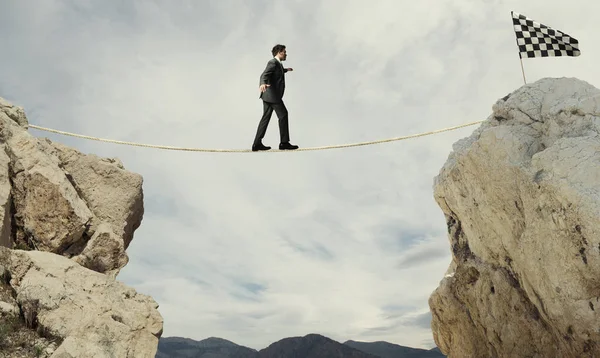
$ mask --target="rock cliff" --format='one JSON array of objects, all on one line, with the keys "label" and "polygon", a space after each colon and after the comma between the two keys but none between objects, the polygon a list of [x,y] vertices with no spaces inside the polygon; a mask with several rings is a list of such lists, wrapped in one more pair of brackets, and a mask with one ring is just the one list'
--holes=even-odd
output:
[{"label": "rock cliff", "polygon": [[[20,315],[24,322],[24,326],[38,333],[40,342],[36,345],[51,353],[53,358],[131,357],[154,357],[157,351],[158,341],[162,333],[163,321],[157,310],[158,306],[152,298],[141,294],[106,275],[87,269],[63,256],[47,252],[35,251],[12,250],[0,247],[0,266],[4,272],[4,283],[9,284],[13,295],[7,301],[3,319],[16,318]],[[19,356],[13,353],[11,357]]]},{"label": "rock cliff", "polygon": [[520,88],[497,102],[490,117],[469,137],[458,141],[434,183],[434,195],[446,218],[453,259],[446,275],[429,299],[434,339],[443,353],[451,357],[599,357],[600,350],[600,91],[586,82],[571,78],[550,79],[546,78]]},{"label": "rock cliff", "polygon": [[128,262],[126,250],[142,220],[143,210],[142,176],[125,170],[119,159],[109,159],[81,153],[73,149],[46,139],[35,138],[26,131],[28,123],[24,110],[0,98],[0,356],[21,357],[31,356],[60,358],[83,357],[155,357],[164,322],[152,297],[143,295],[115,280],[118,273]]},{"label": "rock cliff", "polygon": [[11,248],[30,249],[50,252],[68,257],[88,268],[115,277],[121,268],[127,264],[128,258],[125,251],[133,238],[133,232],[140,226],[144,210],[143,205],[142,176],[125,170],[119,159],[100,158],[92,154],[86,155],[60,144],[31,136],[26,129],[28,122],[23,109],[13,105],[0,98],[0,224],[0,245]]}]

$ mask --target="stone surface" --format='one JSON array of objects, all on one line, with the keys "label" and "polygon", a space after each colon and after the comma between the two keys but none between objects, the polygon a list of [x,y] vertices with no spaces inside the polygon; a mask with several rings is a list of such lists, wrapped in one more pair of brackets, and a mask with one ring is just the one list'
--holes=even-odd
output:
[{"label": "stone surface", "polygon": [[70,177],[74,185],[95,216],[93,229],[102,222],[110,223],[113,228],[113,232],[122,238],[124,248],[126,249],[132,240],[134,231],[140,226],[144,212],[142,187],[143,179],[141,175],[125,170],[122,163],[117,158],[101,158],[93,154],[85,155],[73,149],[58,143],[50,143],[56,148],[61,167]]},{"label": "stone surface", "polygon": [[101,158],[92,154],[84,154],[74,149],[52,141],[33,137],[25,130],[28,123],[23,109],[0,99],[0,246],[31,250],[47,251],[68,257],[84,266],[113,277],[129,262],[126,250],[134,237],[134,232],[141,224],[144,211],[143,200],[143,178],[138,174],[126,170],[117,158]]},{"label": "stone surface", "polygon": [[0,301],[0,317],[7,315],[14,316],[18,316],[20,311],[17,305],[6,302]]},{"label": "stone surface", "polygon": [[458,141],[434,183],[434,195],[447,220],[452,259],[448,272],[430,298],[433,334],[437,345],[449,357],[591,357],[600,355],[600,91],[584,81],[570,78],[542,79],[522,87],[496,103],[491,116],[469,137]]},{"label": "stone surface", "polygon": [[155,357],[163,326],[156,302],[115,280],[116,275],[128,262],[126,250],[142,220],[143,206],[142,176],[127,171],[119,160],[84,154],[63,145],[31,136],[27,131],[28,122],[23,109],[0,99],[0,357],[51,357],[55,358],[88,357]]},{"label": "stone surface", "polygon": [[0,146],[0,226],[0,246],[11,248],[12,246],[11,234],[12,222],[12,211],[11,185],[9,167],[10,159],[4,150],[4,146]]},{"label": "stone surface", "polygon": [[20,131],[13,134],[6,144],[7,151],[10,158],[11,175],[13,184],[12,193],[15,210],[14,218],[17,227],[15,241],[30,244],[36,249],[56,253],[62,253],[82,238],[93,215],[59,166],[49,156],[39,149],[38,140],[34,138],[25,131]]},{"label": "stone surface", "polygon": [[[32,357],[47,358],[52,354],[47,354],[47,349],[52,347],[52,342],[42,336],[35,330],[26,326],[24,320],[21,316],[20,308],[15,299],[16,296],[13,289],[8,283],[10,280],[10,272],[0,263],[0,358],[28,358]],[[7,262],[6,257],[0,252],[1,262]],[[2,249],[7,252],[7,249]]]},{"label": "stone surface", "polygon": [[128,262],[128,258],[125,252],[124,244],[122,238],[114,234],[110,225],[106,223],[101,223],[81,253],[72,259],[81,265],[99,272],[111,272],[125,266]]},{"label": "stone surface", "polygon": [[85,268],[65,257],[47,252],[12,250],[0,247],[0,265],[5,266],[10,274],[10,285],[16,294],[16,301],[21,309],[26,323],[50,337],[57,337],[60,343],[53,351],[52,358],[88,357],[155,357],[157,349],[158,340],[162,332],[163,320],[157,310],[158,306],[152,298],[141,294],[106,275]]},{"label": "stone surface", "polygon": [[24,128],[28,126],[28,121],[26,117],[25,112],[23,108],[15,105],[4,99],[0,97],[0,120],[9,120],[19,126]]}]

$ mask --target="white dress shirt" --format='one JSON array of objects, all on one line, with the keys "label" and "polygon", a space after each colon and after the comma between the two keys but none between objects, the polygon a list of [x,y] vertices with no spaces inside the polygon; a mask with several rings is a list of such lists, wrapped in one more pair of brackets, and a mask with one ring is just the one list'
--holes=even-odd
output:
[{"label": "white dress shirt", "polygon": [[281,66],[284,71],[285,74],[285,69],[281,60],[276,56],[274,58],[279,62]]}]

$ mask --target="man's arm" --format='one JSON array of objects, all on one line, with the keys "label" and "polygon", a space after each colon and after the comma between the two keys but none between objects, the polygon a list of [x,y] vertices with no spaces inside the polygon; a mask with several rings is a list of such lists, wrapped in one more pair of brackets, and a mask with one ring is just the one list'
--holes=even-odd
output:
[{"label": "man's arm", "polygon": [[275,62],[271,60],[267,64],[265,69],[261,75],[260,80],[260,84],[269,84],[271,76],[273,73],[275,69]]}]

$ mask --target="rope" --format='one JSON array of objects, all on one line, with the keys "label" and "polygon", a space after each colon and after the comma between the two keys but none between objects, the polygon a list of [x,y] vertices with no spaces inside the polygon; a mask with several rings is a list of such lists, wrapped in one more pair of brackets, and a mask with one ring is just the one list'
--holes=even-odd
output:
[{"label": "rope", "polygon": [[[252,152],[252,149],[216,149],[194,148],[179,147],[160,145],[156,145],[123,141],[101,138],[78,134],[42,127],[36,125],[28,124],[28,127],[44,131],[75,137],[92,140],[111,143],[134,146],[170,150],[183,151],[206,152],[235,153]],[[392,138],[363,142],[335,145],[315,147],[300,148],[292,151],[309,151],[333,149],[353,147],[363,146],[383,143],[397,141],[430,135],[453,130],[481,123],[484,121],[476,121],[452,127],[416,134]],[[290,150],[271,149],[271,150],[260,152],[289,152]]]}]

